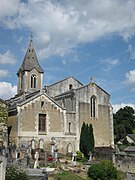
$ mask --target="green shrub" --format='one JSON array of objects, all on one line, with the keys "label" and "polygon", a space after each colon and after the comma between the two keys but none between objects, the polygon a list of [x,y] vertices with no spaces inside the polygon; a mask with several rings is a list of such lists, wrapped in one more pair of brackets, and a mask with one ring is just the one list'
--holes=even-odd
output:
[{"label": "green shrub", "polygon": [[9,166],[7,166],[6,171],[6,173],[5,180],[29,180],[30,179],[26,172],[21,169],[18,168],[18,167],[11,165]]},{"label": "green shrub", "polygon": [[84,157],[80,160],[79,161],[79,162],[84,163],[88,162],[87,158],[85,157]]},{"label": "green shrub", "polygon": [[82,159],[84,156],[82,152],[81,151],[77,151],[76,154],[77,154],[76,158],[77,156],[77,160],[82,160]]},{"label": "green shrub", "polygon": [[116,168],[117,167],[114,167],[111,161],[102,161],[96,164],[93,164],[88,170],[88,176],[90,180],[120,180],[122,179],[119,174],[119,173]]}]

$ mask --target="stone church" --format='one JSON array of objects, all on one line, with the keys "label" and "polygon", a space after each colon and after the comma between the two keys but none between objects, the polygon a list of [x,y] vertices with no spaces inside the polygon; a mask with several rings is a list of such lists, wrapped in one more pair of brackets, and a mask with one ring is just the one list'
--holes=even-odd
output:
[{"label": "stone church", "polygon": [[94,136],[95,142],[95,147],[109,147],[114,145],[113,128],[113,118],[112,107],[110,103],[110,95],[93,81],[86,85],[84,85],[79,81],[75,78],[71,76],[57,82],[48,86],[43,86],[43,79],[44,71],[39,64],[37,56],[34,48],[32,38],[29,43],[27,51],[21,66],[17,73],[18,79],[18,85],[17,94],[13,97],[7,101],[9,105],[8,116],[8,123],[9,141],[14,144],[18,147],[24,147],[26,148],[31,147],[32,149],[37,148],[42,148],[46,150],[50,150],[50,144],[53,140],[57,149],[62,153],[66,154],[67,153],[76,152],[79,148],[79,144],[81,128],[83,122],[93,125]]}]

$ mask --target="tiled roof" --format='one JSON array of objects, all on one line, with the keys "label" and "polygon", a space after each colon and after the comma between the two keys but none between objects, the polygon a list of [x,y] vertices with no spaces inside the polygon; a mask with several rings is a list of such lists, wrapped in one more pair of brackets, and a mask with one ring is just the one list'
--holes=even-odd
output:
[{"label": "tiled roof", "polygon": [[9,100],[8,102],[10,105],[8,109],[9,111],[16,110],[16,106],[18,102],[19,103],[23,102],[28,99],[39,93],[39,91],[34,91],[36,92],[25,94],[23,94],[17,95]]},{"label": "tiled roof", "polygon": [[40,92],[41,91],[37,91],[29,94],[23,94],[16,98],[12,99],[11,100],[9,103],[10,105],[8,109],[10,111],[16,111],[16,109],[17,105],[21,105],[26,103],[29,102],[29,101],[34,99],[42,94],[43,94],[48,98],[54,103],[61,108],[65,110],[65,108],[61,106],[53,99],[47,95],[44,91]]},{"label": "tiled roof", "polygon": [[44,72],[40,65],[39,64],[36,54],[35,50],[33,46],[32,40],[31,39],[25,56],[25,57],[21,66],[17,73],[17,75],[18,75],[20,71],[32,71],[30,70],[35,69],[40,73],[44,73]]},{"label": "tiled roof", "polygon": [[8,105],[8,103],[4,100],[0,98],[0,102],[4,103],[4,104]]},{"label": "tiled roof", "polygon": [[50,87],[54,85],[59,84],[59,83],[71,78],[78,82],[82,87],[84,85],[78,80],[72,76],[65,78],[50,85],[44,87],[46,88]]},{"label": "tiled roof", "polygon": [[58,95],[53,98],[55,99],[62,97],[75,95],[74,94],[74,89],[73,89],[69,91],[67,91]]}]

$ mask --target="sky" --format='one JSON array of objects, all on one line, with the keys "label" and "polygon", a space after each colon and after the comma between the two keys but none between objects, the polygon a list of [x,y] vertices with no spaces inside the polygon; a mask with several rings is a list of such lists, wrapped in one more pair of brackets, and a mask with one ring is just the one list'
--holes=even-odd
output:
[{"label": "sky", "polygon": [[70,76],[73,76],[84,84],[84,85],[90,83],[90,77],[93,77],[96,84],[97,84],[111,95],[110,101],[112,104],[115,112],[121,107],[128,105],[135,108],[135,0],[75,0],[4,0],[0,0],[0,98],[5,100],[8,99],[16,94],[17,86],[17,72],[20,67],[25,55],[30,39],[30,35],[33,34],[33,42],[39,62],[44,71],[44,85],[49,85],[55,82]]}]

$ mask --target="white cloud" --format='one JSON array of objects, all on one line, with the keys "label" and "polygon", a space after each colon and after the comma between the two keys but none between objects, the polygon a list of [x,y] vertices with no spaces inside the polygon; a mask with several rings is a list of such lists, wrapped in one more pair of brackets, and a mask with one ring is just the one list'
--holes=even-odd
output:
[{"label": "white cloud", "polygon": [[113,107],[113,113],[116,113],[120,108],[124,108],[125,106],[129,106],[133,108],[135,111],[135,105],[133,104],[126,104],[123,103],[119,104],[112,105]]},{"label": "white cloud", "polygon": [[0,82],[0,98],[1,98],[5,100],[10,98],[16,94],[17,90],[17,86],[12,86],[11,83],[4,82]]},{"label": "white cloud", "polygon": [[101,60],[101,63],[104,64],[103,70],[105,71],[109,71],[113,68],[119,64],[119,59],[115,59],[109,58],[107,59]]},{"label": "white cloud", "polygon": [[125,74],[126,78],[126,83],[128,84],[135,85],[135,69],[130,71]]},{"label": "white cloud", "polygon": [[15,64],[16,60],[14,55],[9,51],[11,50],[7,50],[4,54],[0,54],[0,64]]},{"label": "white cloud", "polygon": [[128,50],[130,54],[132,59],[135,59],[135,49],[131,44],[128,46]]},{"label": "white cloud", "polygon": [[132,86],[132,88],[133,86],[132,91],[135,91],[135,69],[131,70],[125,74],[126,79],[125,82],[127,84]]},{"label": "white cloud", "polygon": [[67,51],[81,43],[85,43],[94,41],[110,34],[117,33],[123,37],[126,41],[134,34],[135,20],[135,9],[134,0],[114,0],[102,0],[102,4],[100,0],[90,0],[92,1],[84,0],[73,0],[62,1],[53,0],[55,1],[47,0],[30,0],[26,3],[18,0],[4,0],[0,0],[1,5],[2,4],[0,19],[0,23],[8,28],[12,28],[12,29],[24,27],[28,29],[33,32],[35,41],[38,46],[39,52],[40,57],[44,58],[51,55],[56,54],[63,56]]},{"label": "white cloud", "polygon": [[0,69],[0,78],[7,77],[9,74],[8,70],[6,70]]},{"label": "white cloud", "polygon": [[4,18],[5,16],[5,18],[9,16],[12,16],[17,13],[19,2],[19,0],[11,0],[13,1],[9,0],[3,0],[5,1],[1,0],[0,1],[0,19]]}]

